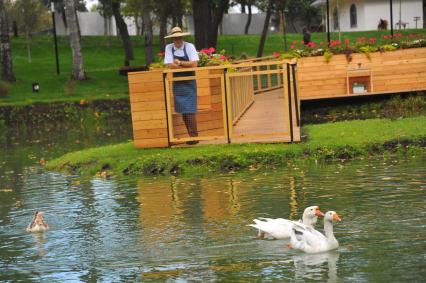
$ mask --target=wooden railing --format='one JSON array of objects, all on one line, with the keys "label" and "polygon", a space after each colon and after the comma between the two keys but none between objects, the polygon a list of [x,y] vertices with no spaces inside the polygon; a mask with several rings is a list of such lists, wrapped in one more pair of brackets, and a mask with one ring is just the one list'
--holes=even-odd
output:
[{"label": "wooden railing", "polygon": [[254,101],[254,94],[253,77],[250,73],[251,68],[247,67],[238,70],[239,73],[250,72],[245,76],[231,77],[229,80],[231,93],[230,94],[230,102],[232,117],[232,123],[235,124],[239,119],[251,105]]}]

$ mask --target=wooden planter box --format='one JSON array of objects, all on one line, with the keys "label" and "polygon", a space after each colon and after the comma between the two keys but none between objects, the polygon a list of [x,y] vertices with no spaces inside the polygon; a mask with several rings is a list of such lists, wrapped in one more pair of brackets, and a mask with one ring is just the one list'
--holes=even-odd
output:
[{"label": "wooden planter box", "polygon": [[[334,55],[327,64],[323,56],[302,58],[298,60],[298,81],[299,99],[304,100],[353,96],[392,93],[426,90],[426,48],[414,48],[381,53],[380,52],[370,53],[368,58],[366,54],[352,54],[350,63],[345,55]],[[361,94],[353,93],[355,83],[365,84],[366,92]]]}]

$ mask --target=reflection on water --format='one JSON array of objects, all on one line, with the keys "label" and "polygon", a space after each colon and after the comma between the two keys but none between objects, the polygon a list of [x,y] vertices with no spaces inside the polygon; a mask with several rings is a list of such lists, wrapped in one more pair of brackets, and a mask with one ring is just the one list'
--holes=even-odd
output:
[{"label": "reflection on water", "polygon": [[[86,282],[151,281],[257,281],[382,282],[392,281],[403,282],[421,281],[425,277],[426,235],[425,207],[426,201],[426,164],[424,160],[401,161],[376,159],[365,161],[354,161],[347,164],[310,165],[246,174],[217,176],[209,179],[156,178],[150,179],[88,179],[45,172],[37,168],[27,168],[21,173],[3,175],[10,189],[0,193],[0,280],[60,282],[65,280]],[[322,210],[335,209],[344,220],[335,226],[335,234],[341,246],[337,251],[313,255],[304,254],[288,249],[286,241],[257,239],[255,230],[247,226],[256,217],[283,217],[297,219],[305,207],[314,204],[320,205]],[[25,228],[32,217],[34,210],[45,211],[45,218],[51,228],[47,233],[31,234],[25,232]]]}]

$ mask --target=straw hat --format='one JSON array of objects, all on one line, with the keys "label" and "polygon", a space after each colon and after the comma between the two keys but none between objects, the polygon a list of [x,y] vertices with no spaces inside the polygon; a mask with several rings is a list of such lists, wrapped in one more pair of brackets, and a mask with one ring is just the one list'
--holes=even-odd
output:
[{"label": "straw hat", "polygon": [[169,35],[164,37],[165,38],[170,38],[181,37],[191,34],[188,32],[182,32],[182,29],[179,27],[173,27]]}]

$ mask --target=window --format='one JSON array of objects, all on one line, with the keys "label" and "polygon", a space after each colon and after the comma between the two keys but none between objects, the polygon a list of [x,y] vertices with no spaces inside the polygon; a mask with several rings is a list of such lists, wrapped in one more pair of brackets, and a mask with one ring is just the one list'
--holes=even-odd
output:
[{"label": "window", "polygon": [[355,4],[352,4],[350,8],[350,24],[351,28],[353,28],[357,27],[357,10]]},{"label": "window", "polygon": [[339,20],[338,9],[336,8],[334,8],[333,15],[333,24],[334,30],[339,30]]}]

